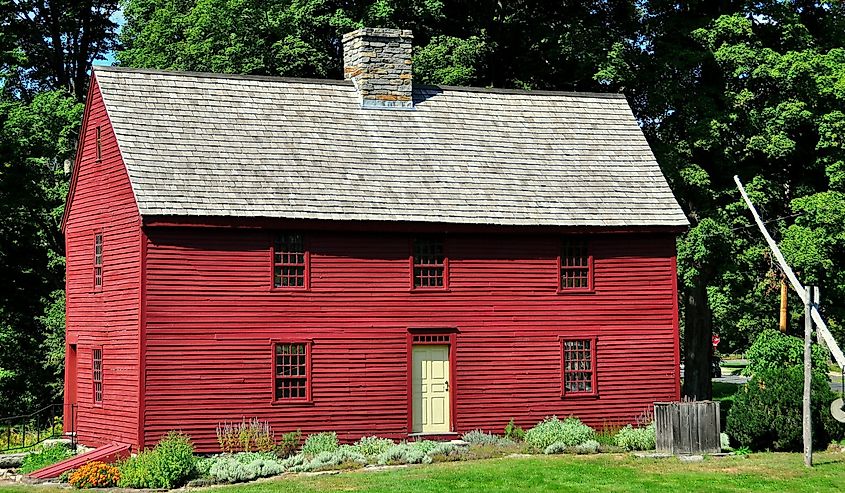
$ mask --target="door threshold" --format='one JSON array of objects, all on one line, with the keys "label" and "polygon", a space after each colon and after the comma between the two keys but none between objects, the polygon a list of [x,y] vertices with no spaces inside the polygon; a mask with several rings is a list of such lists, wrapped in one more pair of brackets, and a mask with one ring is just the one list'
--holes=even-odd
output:
[{"label": "door threshold", "polygon": [[446,436],[453,435],[457,436],[460,434],[456,432],[420,432],[416,433],[409,433],[408,436],[411,437],[437,436]]}]

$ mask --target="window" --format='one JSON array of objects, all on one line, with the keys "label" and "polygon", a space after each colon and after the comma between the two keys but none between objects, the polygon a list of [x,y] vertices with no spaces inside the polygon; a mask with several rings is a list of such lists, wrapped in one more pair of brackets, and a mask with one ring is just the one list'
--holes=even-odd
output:
[{"label": "window", "polygon": [[103,282],[103,237],[102,233],[95,233],[94,238],[94,288],[96,292],[102,290]]},{"label": "window", "polygon": [[587,241],[583,240],[564,240],[561,245],[561,250],[559,260],[560,267],[559,288],[560,291],[582,290],[592,290],[592,258],[589,254]]},{"label": "window", "polygon": [[563,394],[590,395],[596,395],[596,365],[595,338],[586,338],[584,339],[568,339],[562,341],[563,387]]},{"label": "window", "polygon": [[274,288],[307,288],[306,274],[308,257],[304,248],[303,235],[296,233],[285,233],[277,236],[274,246],[273,266],[274,264],[273,281]]},{"label": "window", "polygon": [[309,345],[305,343],[276,343],[274,351],[275,355],[274,388],[276,401],[299,400],[310,400],[310,362]]},{"label": "window", "polygon": [[103,376],[102,353],[102,348],[95,348],[92,353],[92,371],[93,393],[93,403],[101,403],[103,399]]},{"label": "window", "polygon": [[96,160],[99,161],[102,159],[102,152],[101,131],[101,127],[97,125],[96,130]]},{"label": "window", "polygon": [[444,249],[443,240],[432,238],[418,238],[414,240],[413,247],[412,267],[413,273],[413,287],[422,289],[431,288],[445,288],[447,281],[447,266],[448,262],[444,254]]}]

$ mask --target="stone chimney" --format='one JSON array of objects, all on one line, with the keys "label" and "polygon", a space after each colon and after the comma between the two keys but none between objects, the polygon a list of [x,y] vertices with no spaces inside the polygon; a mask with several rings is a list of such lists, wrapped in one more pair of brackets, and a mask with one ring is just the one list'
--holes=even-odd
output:
[{"label": "stone chimney", "polygon": [[344,78],[352,80],[361,97],[361,107],[408,109],[413,108],[412,91],[412,31],[386,28],[362,28],[344,35],[342,39],[344,54]]}]

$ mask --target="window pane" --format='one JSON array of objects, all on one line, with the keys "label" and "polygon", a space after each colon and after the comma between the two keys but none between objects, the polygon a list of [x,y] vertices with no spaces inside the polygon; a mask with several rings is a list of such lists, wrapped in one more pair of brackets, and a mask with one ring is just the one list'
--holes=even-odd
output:
[{"label": "window pane", "polygon": [[305,344],[291,344],[281,343],[275,345],[275,396],[277,400],[306,398],[308,381],[306,350]]},{"label": "window pane", "polygon": [[587,339],[564,341],[563,345],[564,391],[572,393],[592,393],[594,386],[593,382],[594,376],[594,369],[592,364],[593,354],[592,341]]},{"label": "window pane", "polygon": [[445,259],[443,243],[442,239],[430,238],[416,238],[413,245],[414,281],[414,287],[445,287]]},{"label": "window pane", "polygon": [[560,262],[561,266],[560,277],[560,286],[562,290],[573,289],[588,289],[590,286],[590,270],[589,255],[586,241],[582,240],[566,240],[562,243]]},{"label": "window pane", "polygon": [[286,233],[278,235],[274,243],[274,253],[273,258],[274,262],[273,281],[275,287],[305,287],[305,253],[303,239],[302,235],[298,233]]}]

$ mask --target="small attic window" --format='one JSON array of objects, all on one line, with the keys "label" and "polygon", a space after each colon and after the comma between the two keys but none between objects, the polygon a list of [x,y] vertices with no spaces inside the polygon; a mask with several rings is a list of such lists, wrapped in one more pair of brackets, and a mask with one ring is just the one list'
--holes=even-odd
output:
[{"label": "small attic window", "polygon": [[102,151],[101,130],[101,126],[96,126],[96,160],[101,162],[102,158]]}]

